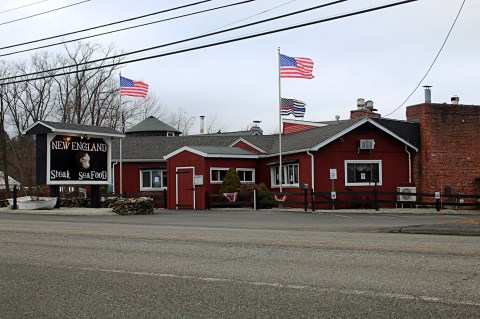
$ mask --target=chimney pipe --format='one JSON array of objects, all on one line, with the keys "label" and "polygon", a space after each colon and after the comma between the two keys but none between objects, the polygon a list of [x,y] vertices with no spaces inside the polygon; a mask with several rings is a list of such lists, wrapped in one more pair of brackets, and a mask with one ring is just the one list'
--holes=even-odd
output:
[{"label": "chimney pipe", "polygon": [[425,90],[425,103],[431,103],[431,89],[429,89],[433,86],[426,85],[424,86],[423,86]]},{"label": "chimney pipe", "polygon": [[452,96],[451,99],[451,104],[456,105],[460,104],[459,103],[459,97],[455,95],[456,96]]},{"label": "chimney pipe", "polygon": [[200,134],[205,134],[205,116],[201,115],[203,116],[200,116]]}]

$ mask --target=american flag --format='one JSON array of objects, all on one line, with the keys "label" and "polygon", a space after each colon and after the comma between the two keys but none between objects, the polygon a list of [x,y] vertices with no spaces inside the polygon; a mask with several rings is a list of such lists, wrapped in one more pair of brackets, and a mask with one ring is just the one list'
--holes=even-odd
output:
[{"label": "american flag", "polygon": [[127,78],[120,76],[120,95],[123,96],[127,96],[140,97],[144,98],[147,96],[149,85],[145,83],[144,82],[131,80]]},{"label": "american flag", "polygon": [[281,98],[281,114],[282,116],[286,116],[291,114],[295,116],[296,117],[304,117],[306,109],[305,108],[306,104],[304,102],[297,100],[293,99]]},{"label": "american flag", "polygon": [[291,57],[284,55],[280,54],[280,78],[298,78],[313,79],[314,77],[312,73],[313,71],[313,67],[314,63],[311,59],[307,58]]}]

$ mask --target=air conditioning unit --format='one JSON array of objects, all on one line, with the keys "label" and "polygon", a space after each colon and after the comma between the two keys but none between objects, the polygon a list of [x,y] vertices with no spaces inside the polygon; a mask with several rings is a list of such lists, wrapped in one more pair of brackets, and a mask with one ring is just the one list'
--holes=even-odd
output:
[{"label": "air conditioning unit", "polygon": [[373,139],[362,139],[360,140],[359,141],[359,149],[364,149],[369,150],[374,149],[374,147],[375,143]]},{"label": "air conditioning unit", "polygon": [[416,196],[414,195],[412,195],[416,193],[416,187],[397,187],[397,192],[400,193],[406,193],[397,195],[397,201],[410,202],[415,202],[416,200]]}]

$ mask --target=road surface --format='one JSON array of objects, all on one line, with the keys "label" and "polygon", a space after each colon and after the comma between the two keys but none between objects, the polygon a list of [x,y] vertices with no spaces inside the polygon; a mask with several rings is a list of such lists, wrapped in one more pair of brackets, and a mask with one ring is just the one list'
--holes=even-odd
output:
[{"label": "road surface", "polygon": [[[385,228],[413,225],[439,223],[439,217],[434,215],[414,215],[313,214],[276,212],[169,212],[148,216],[48,216],[0,214],[0,318],[354,318],[480,318],[480,236],[450,236],[386,233]],[[466,216],[444,216],[443,223],[470,218]]]}]

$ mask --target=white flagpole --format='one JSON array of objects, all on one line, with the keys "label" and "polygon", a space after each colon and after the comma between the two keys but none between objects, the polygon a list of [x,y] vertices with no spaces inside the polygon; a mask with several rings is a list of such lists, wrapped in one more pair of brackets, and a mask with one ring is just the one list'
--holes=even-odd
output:
[{"label": "white flagpole", "polygon": [[[123,137],[121,137],[119,143],[119,153],[120,163],[119,182],[119,192],[121,196],[123,193],[123,174],[122,155],[122,143]],[[119,92],[120,96],[119,99],[120,103],[119,107],[120,113],[120,119],[121,123],[122,133],[124,133],[123,116],[122,100],[121,96],[120,89],[119,87]],[[121,71],[120,73],[120,79],[121,77]]]},{"label": "white flagpole", "polygon": [[279,117],[279,175],[280,191],[281,193],[283,189],[282,187],[283,183],[282,170],[282,129],[281,108],[281,72],[280,51],[280,46],[278,49],[278,78],[279,84],[278,82],[279,92],[279,103],[278,107]]}]

